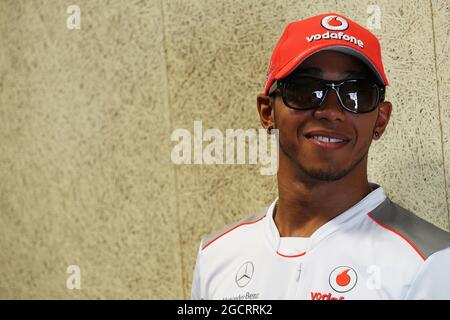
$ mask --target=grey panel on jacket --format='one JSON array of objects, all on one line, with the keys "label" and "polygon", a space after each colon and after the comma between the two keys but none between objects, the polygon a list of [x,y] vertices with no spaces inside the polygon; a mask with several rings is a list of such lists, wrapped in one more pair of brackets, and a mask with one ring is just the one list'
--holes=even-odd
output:
[{"label": "grey panel on jacket", "polygon": [[445,231],[422,219],[406,209],[393,202],[388,197],[381,204],[370,213],[370,216],[381,224],[399,233],[410,241],[420,252],[425,258],[427,258],[436,252],[444,249],[450,247],[450,233]]},{"label": "grey panel on jacket", "polygon": [[243,223],[250,223],[255,222],[263,217],[267,212],[269,208],[269,207],[266,208],[261,210],[244,218],[237,222],[231,224],[219,230],[213,232],[205,236],[202,240],[202,249],[206,248],[215,239],[220,236]]}]

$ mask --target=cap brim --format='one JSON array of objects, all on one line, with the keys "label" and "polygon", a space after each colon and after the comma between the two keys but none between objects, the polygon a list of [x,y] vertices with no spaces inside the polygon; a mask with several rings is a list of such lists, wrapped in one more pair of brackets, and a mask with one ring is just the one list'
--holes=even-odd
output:
[{"label": "cap brim", "polygon": [[386,82],[373,63],[364,55],[358,51],[352,48],[344,46],[334,46],[326,48],[319,50],[319,51],[328,50],[336,51],[351,55],[357,58],[365,63],[376,76],[378,81],[382,84],[388,85],[387,84],[387,79]]},{"label": "cap brim", "polygon": [[271,93],[273,85],[277,82],[275,81],[285,77],[295,70],[299,65],[309,57],[316,53],[321,51],[328,50],[336,51],[351,55],[357,58],[367,65],[373,72],[376,76],[378,80],[381,84],[388,85],[387,79],[383,77],[377,69],[372,61],[363,54],[355,49],[354,48],[342,45],[334,45],[326,44],[310,48],[308,51],[304,52],[292,60],[288,63],[275,75],[274,80],[275,80],[269,89]]}]

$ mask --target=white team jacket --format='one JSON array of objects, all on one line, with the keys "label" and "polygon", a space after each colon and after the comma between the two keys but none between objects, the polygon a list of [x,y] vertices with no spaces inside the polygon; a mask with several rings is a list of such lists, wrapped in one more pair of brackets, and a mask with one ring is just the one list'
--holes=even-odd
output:
[{"label": "white team jacket", "polygon": [[419,218],[390,200],[379,185],[370,182],[372,192],[352,207],[318,229],[309,238],[281,237],[271,215],[277,199],[267,209],[252,215],[225,229],[207,236],[201,241],[193,278],[192,299],[304,299],[323,300],[356,299],[450,299],[450,234]]}]

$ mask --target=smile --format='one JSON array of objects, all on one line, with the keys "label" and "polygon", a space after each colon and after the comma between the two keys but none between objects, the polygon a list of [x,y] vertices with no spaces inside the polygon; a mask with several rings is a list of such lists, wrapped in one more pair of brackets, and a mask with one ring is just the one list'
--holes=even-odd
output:
[{"label": "smile", "polygon": [[344,140],[336,138],[321,136],[315,135],[310,138],[315,139],[316,139],[323,142],[338,143],[343,142]]},{"label": "smile", "polygon": [[317,135],[314,135],[310,136],[305,136],[306,139],[310,142],[319,147],[332,150],[341,148],[347,144],[348,140],[346,140],[335,138]]}]

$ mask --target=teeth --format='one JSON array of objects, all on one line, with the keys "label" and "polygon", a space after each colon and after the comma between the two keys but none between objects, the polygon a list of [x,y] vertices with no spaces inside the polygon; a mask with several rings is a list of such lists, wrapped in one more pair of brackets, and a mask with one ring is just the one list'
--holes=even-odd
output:
[{"label": "teeth", "polygon": [[334,143],[343,142],[343,140],[339,139],[331,138],[320,136],[314,136],[311,138],[316,139],[320,141],[330,143]]}]

